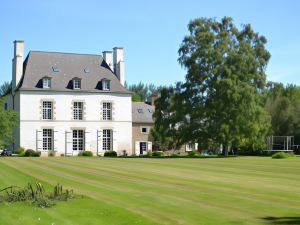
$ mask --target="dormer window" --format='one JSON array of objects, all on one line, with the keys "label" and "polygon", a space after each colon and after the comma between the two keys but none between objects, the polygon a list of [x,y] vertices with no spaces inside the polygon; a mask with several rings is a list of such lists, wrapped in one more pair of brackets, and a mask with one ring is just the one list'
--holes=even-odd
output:
[{"label": "dormer window", "polygon": [[44,77],[43,80],[43,88],[51,88],[51,78],[47,77]]},{"label": "dormer window", "polygon": [[73,89],[81,89],[81,80],[77,78],[73,79]]},{"label": "dormer window", "polygon": [[104,79],[102,81],[102,90],[107,91],[111,90],[110,89],[110,80]]}]

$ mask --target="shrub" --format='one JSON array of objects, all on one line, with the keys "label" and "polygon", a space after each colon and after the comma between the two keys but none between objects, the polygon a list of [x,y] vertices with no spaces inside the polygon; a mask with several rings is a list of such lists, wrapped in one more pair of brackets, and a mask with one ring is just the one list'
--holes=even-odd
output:
[{"label": "shrub", "polygon": [[27,149],[24,154],[25,157],[40,157],[41,153],[42,152],[35,151],[31,149]]},{"label": "shrub", "polygon": [[105,151],[104,156],[107,157],[117,157],[117,152],[113,151],[114,150],[108,150],[110,151]]},{"label": "shrub", "polygon": [[191,157],[196,156],[196,153],[198,153],[194,150],[188,152],[188,156]]},{"label": "shrub", "polygon": [[174,153],[170,155],[171,158],[175,158],[180,156],[179,155]]},{"label": "shrub", "polygon": [[124,150],[122,151],[123,155],[123,156],[127,156],[128,155],[126,150]]},{"label": "shrub", "polygon": [[295,157],[295,154],[292,152],[287,152],[289,153],[285,153],[289,155],[289,157]]},{"label": "shrub", "polygon": [[63,153],[61,153],[60,156],[63,157],[66,155]]},{"label": "shrub", "polygon": [[153,151],[152,153],[152,157],[161,157],[162,156],[162,152],[160,151]]},{"label": "shrub", "polygon": [[83,156],[92,157],[93,155],[94,154],[90,151],[83,151],[79,153],[78,156]]},{"label": "shrub", "polygon": [[150,157],[152,156],[152,151],[148,150],[147,152],[147,156]]},{"label": "shrub", "polygon": [[56,154],[56,152],[52,150],[48,151],[48,156],[50,157],[54,157]]},{"label": "shrub", "polygon": [[272,155],[273,160],[274,159],[280,159],[292,157],[295,155],[292,153],[280,152],[278,152]]},{"label": "shrub", "polygon": [[17,154],[21,156],[24,155],[25,149],[21,147],[19,148],[16,150],[15,149],[15,154]]}]

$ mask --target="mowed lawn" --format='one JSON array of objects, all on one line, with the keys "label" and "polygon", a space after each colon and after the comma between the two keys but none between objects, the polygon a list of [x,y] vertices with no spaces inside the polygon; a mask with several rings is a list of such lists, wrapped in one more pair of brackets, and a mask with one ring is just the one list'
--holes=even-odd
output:
[{"label": "mowed lawn", "polygon": [[201,224],[210,225],[233,224],[239,225],[272,224],[300,224],[300,157],[276,160],[268,157],[247,157],[208,159],[175,159],[119,158],[101,158],[65,157],[63,158],[0,158],[0,188],[11,185],[25,186],[27,182],[41,181],[48,187],[59,182],[65,187],[74,189],[75,193],[87,196],[66,202],[60,202],[54,207],[50,209],[40,209],[24,203],[0,205],[0,224],[53,224],[57,225],[74,224],[131,224]]}]

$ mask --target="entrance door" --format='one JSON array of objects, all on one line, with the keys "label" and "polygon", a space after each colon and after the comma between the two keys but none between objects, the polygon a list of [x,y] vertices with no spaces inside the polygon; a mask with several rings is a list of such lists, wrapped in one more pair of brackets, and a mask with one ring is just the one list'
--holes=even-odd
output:
[{"label": "entrance door", "polygon": [[143,155],[144,151],[148,150],[147,149],[147,142],[140,142],[140,155]]}]

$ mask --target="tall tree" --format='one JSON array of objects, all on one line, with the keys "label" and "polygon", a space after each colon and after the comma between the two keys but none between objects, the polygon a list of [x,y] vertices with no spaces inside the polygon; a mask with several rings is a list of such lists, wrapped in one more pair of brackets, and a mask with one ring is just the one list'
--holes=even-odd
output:
[{"label": "tall tree", "polygon": [[0,97],[0,141],[0,148],[1,148],[5,147],[8,143],[14,140],[13,131],[13,129],[17,127],[18,126],[17,119],[17,114],[15,111],[11,110],[4,110],[4,102],[3,98]]},{"label": "tall tree", "polygon": [[[181,141],[197,141],[202,148],[206,148],[210,145],[222,144],[225,146],[224,153],[227,154],[229,148],[233,147],[237,149],[247,146],[254,149],[262,148],[264,144],[264,138],[270,127],[270,119],[263,107],[262,93],[265,88],[265,84],[266,76],[265,71],[270,56],[269,52],[265,49],[266,38],[254,32],[249,24],[243,26],[241,30],[236,27],[231,18],[225,17],[219,22],[214,19],[202,18],[191,21],[188,26],[189,34],[184,39],[179,50],[179,62],[187,71],[186,79],[181,88],[181,104],[176,104],[184,116],[173,117],[176,121],[172,121],[182,133],[185,138]],[[162,98],[156,102],[164,102]]]}]

